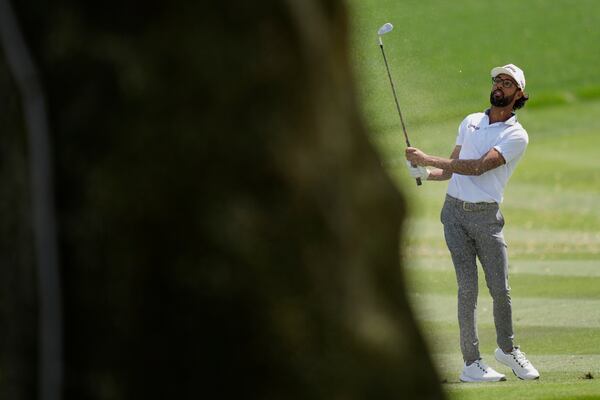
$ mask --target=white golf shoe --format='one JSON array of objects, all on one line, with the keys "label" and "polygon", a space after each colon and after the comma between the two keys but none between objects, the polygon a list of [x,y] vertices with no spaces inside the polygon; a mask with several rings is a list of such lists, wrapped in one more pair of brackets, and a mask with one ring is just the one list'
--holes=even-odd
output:
[{"label": "white golf shoe", "polygon": [[518,378],[525,380],[531,380],[538,379],[540,375],[536,368],[531,363],[526,357],[524,353],[516,346],[511,353],[506,353],[497,347],[495,353],[495,357],[497,361],[509,367]]},{"label": "white golf shoe", "polygon": [[479,359],[467,366],[465,362],[463,370],[460,376],[460,381],[465,382],[490,382],[505,381],[506,379],[505,375],[499,373],[492,368],[488,366],[484,363],[482,359]]}]

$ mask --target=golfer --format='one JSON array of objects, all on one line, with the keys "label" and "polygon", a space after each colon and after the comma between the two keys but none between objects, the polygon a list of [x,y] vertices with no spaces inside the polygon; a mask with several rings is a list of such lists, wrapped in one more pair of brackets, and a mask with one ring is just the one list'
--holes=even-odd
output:
[{"label": "golfer", "polygon": [[504,218],[499,209],[505,187],[526,149],[528,142],[528,134],[517,120],[515,111],[525,105],[529,97],[524,91],[526,82],[523,70],[512,64],[491,69],[492,87],[490,98],[491,107],[485,111],[467,116],[460,125],[455,147],[449,159],[429,155],[416,148],[410,147],[406,149],[407,164],[412,177],[433,181],[449,180],[446,198],[441,214],[445,237],[455,268],[458,286],[458,316],[460,331],[460,344],[465,364],[459,380],[466,382],[504,381],[506,377],[484,363],[480,354],[476,323],[476,309],[478,293],[478,276],[476,257],[480,261],[493,302],[493,313],[497,338],[496,360],[512,369],[517,377],[528,380],[540,378],[538,372],[514,342],[506,244],[503,235]]}]

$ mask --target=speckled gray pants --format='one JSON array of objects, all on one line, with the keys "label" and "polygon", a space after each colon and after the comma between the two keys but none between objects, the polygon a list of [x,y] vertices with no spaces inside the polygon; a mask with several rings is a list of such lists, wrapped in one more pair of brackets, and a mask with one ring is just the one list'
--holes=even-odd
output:
[{"label": "speckled gray pants", "polygon": [[502,349],[512,349],[514,336],[512,325],[512,316],[510,290],[508,279],[508,262],[506,245],[502,231],[504,224],[504,219],[497,203],[466,203],[447,195],[441,214],[445,237],[454,264],[458,286],[458,318],[460,330],[460,343],[464,361],[470,362],[480,358],[476,319],[476,312],[478,292],[478,274],[476,258],[480,260],[490,294],[493,300],[493,312],[498,346]]}]

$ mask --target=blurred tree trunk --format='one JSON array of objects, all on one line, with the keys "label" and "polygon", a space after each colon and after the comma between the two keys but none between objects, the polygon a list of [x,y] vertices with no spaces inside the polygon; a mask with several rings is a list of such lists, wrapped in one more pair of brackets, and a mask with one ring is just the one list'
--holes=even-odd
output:
[{"label": "blurred tree trunk", "polygon": [[93,3],[62,0],[48,4],[32,0],[15,3],[46,83],[56,157],[58,214],[65,292],[65,392],[68,399],[175,399],[179,398],[324,399],[438,399],[444,396],[408,306],[398,247],[405,202],[381,168],[359,118],[348,61],[347,20],[342,0],[286,0],[203,2],[116,1]]},{"label": "blurred tree trunk", "polygon": [[26,153],[26,140],[22,130],[19,108],[20,102],[15,88],[10,81],[8,71],[2,59],[0,63],[0,160],[0,239],[0,398],[9,400],[34,398],[36,391],[36,355],[37,337],[36,284],[34,266],[29,194],[28,186],[29,182]]},{"label": "blurred tree trunk", "polygon": [[38,378],[38,391],[40,400],[62,400],[62,380],[63,372],[62,357],[64,352],[62,348],[63,328],[58,249],[54,199],[53,165],[45,96],[33,58],[21,31],[18,21],[9,0],[0,0],[0,37],[6,60],[21,97],[23,116],[27,133],[30,205],[34,255],[37,279],[38,346],[37,350]]}]

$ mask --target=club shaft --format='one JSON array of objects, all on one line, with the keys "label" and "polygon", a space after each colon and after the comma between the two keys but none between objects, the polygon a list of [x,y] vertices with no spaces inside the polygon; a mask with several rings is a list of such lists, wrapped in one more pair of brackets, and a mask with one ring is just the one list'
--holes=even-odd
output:
[{"label": "club shaft", "polygon": [[[380,40],[380,48],[382,53],[388,76],[392,89],[394,99],[400,120],[407,147],[411,147],[403,117],[401,111],[398,100],[396,92],[394,83],[392,78],[384,49],[383,43]],[[417,185],[421,185],[421,178],[416,178]]]}]

